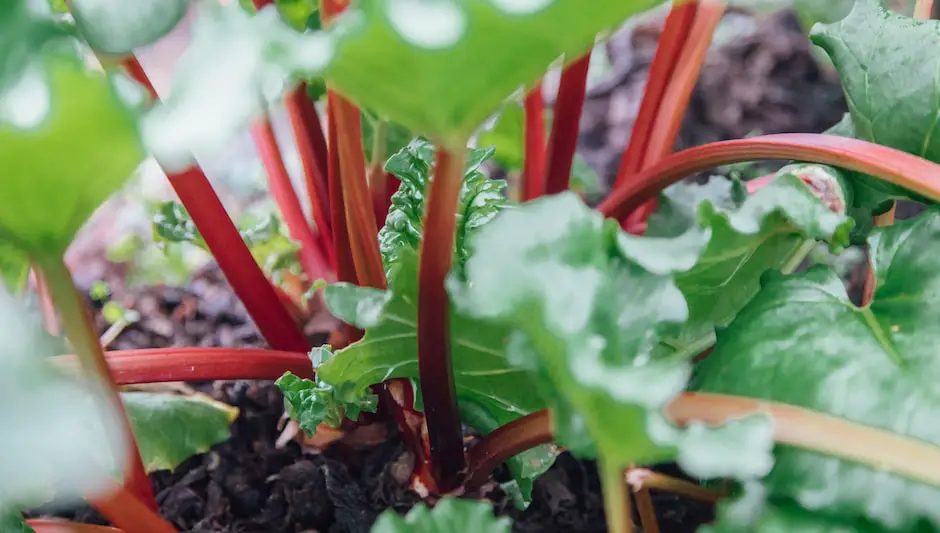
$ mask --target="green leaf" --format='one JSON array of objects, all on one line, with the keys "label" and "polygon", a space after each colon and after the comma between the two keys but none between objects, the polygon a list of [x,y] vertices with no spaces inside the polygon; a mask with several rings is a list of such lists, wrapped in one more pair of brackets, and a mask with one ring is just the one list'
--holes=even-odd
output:
[{"label": "green leaf", "polygon": [[[842,121],[833,134],[855,137],[905,151],[935,162],[940,162],[940,136],[934,134],[940,101],[936,88],[940,82],[940,55],[923,53],[940,47],[940,24],[936,21],[919,21],[886,10],[878,0],[857,0],[848,15],[839,22],[814,26],[811,36],[814,43],[824,49],[835,65],[845,92],[851,116],[851,122]],[[873,191],[859,190],[859,205],[871,207],[893,197],[912,196],[895,187],[885,185],[868,176],[864,180]],[[870,196],[867,192],[888,194]]]},{"label": "green leaf", "polygon": [[316,0],[276,0],[277,7],[282,17],[296,30],[303,31],[308,28],[308,21],[312,18],[319,20],[319,2]]},{"label": "green leaf", "polygon": [[194,26],[191,43],[175,69],[171,95],[153,107],[143,123],[143,136],[147,146],[156,159],[170,172],[183,170],[194,162],[193,153],[201,155],[220,150],[236,137],[251,120],[261,113],[265,105],[279,99],[283,93],[299,81],[319,75],[333,55],[334,37],[324,33],[303,34],[290,27],[280,16],[276,6],[269,6],[252,15],[233,3],[222,7],[214,2],[200,3],[200,15]]},{"label": "green leaf", "polygon": [[[597,33],[616,27],[630,16],[657,5],[656,0],[593,0],[588,11],[580,0],[500,0],[489,2],[474,0],[398,0],[391,2],[369,1],[359,3],[360,9],[350,10],[337,20],[338,41],[336,61],[329,67],[328,78],[342,92],[360,104],[402,123],[413,131],[431,136],[451,148],[462,148],[474,130],[490,116],[511,93],[542,75],[551,63],[566,53],[571,59],[591,49]],[[485,69],[467,67],[485,62]]]},{"label": "green leaf", "polygon": [[191,456],[208,451],[210,447],[225,441],[230,437],[230,426],[238,416],[238,409],[203,395],[185,396],[167,393],[125,392],[120,395],[131,423],[144,464],[147,472],[172,469]]},{"label": "green leaf", "polygon": [[750,495],[746,493],[737,499],[720,503],[717,510],[717,519],[714,524],[706,525],[699,529],[699,533],[883,533],[888,532],[873,525],[852,520],[843,520],[826,515],[825,510],[813,512],[800,507],[791,501],[765,502],[762,494]]},{"label": "green leaf", "polygon": [[440,500],[433,509],[429,509],[426,504],[420,503],[414,507],[403,518],[392,509],[385,511],[371,528],[370,533],[463,533],[467,532],[482,533],[509,533],[511,529],[511,522],[508,517],[496,517],[491,503],[487,501],[471,501],[448,497]]},{"label": "green leaf", "polygon": [[28,259],[22,252],[7,244],[0,242],[0,281],[2,281],[0,288],[4,288],[12,294],[19,294],[26,288],[28,279],[29,269],[29,263]]},{"label": "green leaf", "polygon": [[89,45],[97,51],[114,54],[125,54],[132,53],[133,49],[151,44],[170,32],[185,15],[189,4],[187,0],[144,0],[132,2],[124,2],[120,0],[69,0],[77,28],[86,39]]},{"label": "green leaf", "polygon": [[7,507],[5,508],[0,508],[0,530],[4,533],[36,533],[26,522],[21,512],[16,509]]},{"label": "green leaf", "polygon": [[[324,288],[324,298],[331,312],[341,320],[366,330],[363,339],[337,352],[333,358],[318,367],[317,378],[336,388],[363,391],[372,385],[394,378],[418,378],[416,326],[417,315],[418,253],[408,247],[400,252],[390,280],[391,291],[387,292],[344,284],[333,284]],[[452,311],[450,320],[452,357],[457,395],[463,419],[478,431],[485,434],[524,415],[540,410],[547,406],[527,373],[511,367],[505,357],[506,328],[472,319],[456,311]],[[528,481],[538,476],[550,466],[555,454],[549,447],[540,447],[518,455],[509,461],[510,469],[524,491],[529,489]]]},{"label": "green leaf", "polygon": [[6,293],[0,291],[0,386],[0,427],[4,438],[0,447],[0,502],[25,508],[45,503],[54,495],[58,503],[68,504],[110,493],[119,470],[115,458],[126,457],[126,444],[121,429],[121,415],[108,398],[107,392],[78,376],[65,374],[50,358],[61,349],[55,339],[44,332],[37,318]]},{"label": "green leaf", "polygon": [[713,342],[715,328],[727,326],[736,314],[760,290],[760,276],[769,270],[787,269],[792,271],[808,253],[818,240],[828,241],[835,251],[848,245],[853,220],[845,215],[845,206],[851,203],[851,189],[837,170],[819,165],[792,165],[782,168],[769,183],[752,195],[748,195],[740,182],[714,177],[705,185],[679,184],[669,188],[661,197],[661,209],[650,218],[647,235],[675,237],[695,226],[710,229],[711,235],[707,246],[692,269],[675,275],[676,282],[689,307],[688,319],[680,331],[662,338],[664,353],[676,353],[683,357],[695,356]]},{"label": "green leaf", "polygon": [[175,201],[167,201],[158,205],[152,217],[152,224],[155,242],[189,243],[206,250],[208,249],[193,221],[183,205]]},{"label": "green leaf", "polygon": [[[934,384],[940,373],[934,346],[940,333],[935,318],[940,309],[940,301],[936,297],[939,281],[936,255],[924,252],[940,246],[940,211],[933,209],[916,218],[874,230],[869,242],[877,289],[872,303],[860,309],[852,305],[837,274],[820,265],[794,276],[768,276],[758,294],[719,335],[713,353],[698,367],[697,390],[767,399],[797,405],[940,445],[940,436],[934,424],[940,405],[935,399]],[[777,466],[766,481],[772,497],[790,498],[811,509],[826,509],[829,515],[851,518],[863,517],[892,530],[909,531],[921,520],[940,526],[940,513],[934,504],[940,496],[940,489],[909,481],[873,468],[782,446],[776,451]]]},{"label": "green leaf", "polygon": [[[663,414],[663,407],[684,389],[691,369],[684,360],[653,358],[653,350],[663,335],[679,328],[689,315],[686,303],[672,276],[693,267],[708,242],[709,230],[695,227],[675,238],[634,237],[620,231],[618,224],[583,205],[575,194],[570,192],[534,201],[505,212],[481,230],[472,241],[473,254],[467,265],[467,285],[455,294],[456,305],[481,319],[497,320],[513,329],[506,350],[509,363],[533,373],[545,399],[552,403],[557,442],[585,453],[587,433],[606,463],[616,466],[679,459],[694,471],[710,475],[727,470],[736,460],[749,477],[767,472],[772,430],[766,420],[714,429],[696,428],[684,432],[672,426]],[[766,442],[764,460],[739,461],[740,457],[713,457],[702,461],[699,444],[715,450],[715,439],[730,447],[741,438]]]},{"label": "green leaf", "polygon": [[[11,49],[5,35],[0,41],[3,72],[12,78],[0,78],[0,166],[4,174],[0,182],[0,240],[9,241],[31,255],[61,254],[81,226],[98,206],[130,177],[144,155],[138,140],[135,117],[108,78],[102,74],[89,71],[77,54],[73,42],[57,46],[48,43],[40,49],[24,49],[24,43],[17,42]],[[0,35],[8,24],[35,25],[26,14],[17,19],[14,12],[13,22],[6,13],[0,25]],[[40,47],[35,34],[22,35],[18,29],[15,34]],[[11,70],[6,53],[13,53],[10,62],[19,64]]]},{"label": "green leaf", "polygon": [[[433,174],[435,147],[424,138],[416,138],[387,161],[385,168],[402,182],[399,188],[391,197],[391,206],[384,226],[379,232],[379,240],[387,277],[391,277],[390,272],[404,252],[418,250],[423,232],[422,228],[426,205],[426,192]],[[455,270],[460,277],[467,258],[466,243],[467,237],[490,220],[508,204],[504,194],[506,180],[490,180],[478,168],[495,153],[492,148],[478,148],[469,153],[458,203],[455,242]]]},{"label": "green leaf", "polygon": [[[314,380],[300,378],[288,372],[275,382],[284,394],[285,410],[290,418],[297,422],[302,430],[309,436],[313,436],[318,426],[325,423],[331,427],[338,428],[345,417],[355,421],[362,412],[377,412],[377,397],[367,388],[357,388],[346,382],[336,389],[318,377]],[[310,356],[315,369],[331,359],[333,355],[329,346],[322,346],[311,350]]]}]

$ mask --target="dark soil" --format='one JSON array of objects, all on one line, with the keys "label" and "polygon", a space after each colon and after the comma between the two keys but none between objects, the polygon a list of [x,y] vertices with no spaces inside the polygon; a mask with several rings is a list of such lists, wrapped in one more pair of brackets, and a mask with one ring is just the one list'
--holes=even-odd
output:
[{"label": "dark soil", "polygon": [[[174,472],[158,472],[152,476],[162,513],[182,532],[217,533],[338,532],[365,533],[379,513],[389,508],[404,512],[421,499],[405,488],[413,460],[392,427],[383,444],[357,449],[340,442],[321,454],[305,453],[295,441],[276,447],[283,410],[279,392],[270,383],[239,381],[197,385],[241,410],[230,440],[180,465]],[[819,68],[811,56],[804,31],[786,13],[755,22],[756,31],[710,53],[677,143],[682,147],[759,132],[819,132],[839,120],[846,107],[834,75]],[[187,289],[155,287],[132,291],[114,283],[116,300],[140,312],[143,320],[126,329],[110,347],[116,349],[180,346],[263,346],[241,306],[217,271],[202,273]],[[606,182],[612,178],[627,140],[659,31],[653,26],[615,36],[610,46],[614,69],[609,81],[592,92],[584,110],[581,148],[588,161],[601,171]],[[536,483],[531,506],[523,513],[509,507],[506,497],[494,482],[484,496],[492,501],[497,512],[512,515],[518,532],[606,532],[599,481],[593,462],[577,460],[566,454]],[[653,494],[661,530],[666,533],[691,532],[713,517],[709,506],[666,494]],[[103,523],[101,517],[87,508],[67,514],[76,520]]]}]

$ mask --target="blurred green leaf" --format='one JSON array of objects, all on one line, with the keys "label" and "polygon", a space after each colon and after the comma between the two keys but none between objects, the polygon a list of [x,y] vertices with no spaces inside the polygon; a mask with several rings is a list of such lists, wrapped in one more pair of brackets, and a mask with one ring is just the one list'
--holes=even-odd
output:
[{"label": "blurred green leaf", "polygon": [[879,533],[888,533],[888,530],[860,521],[829,516],[825,509],[815,512],[807,510],[792,502],[786,500],[776,503],[754,503],[738,501],[726,501],[719,504],[716,522],[702,527],[698,532],[705,533]]},{"label": "blurred green leaf", "polygon": [[175,201],[167,201],[158,205],[152,219],[152,225],[156,242],[166,242],[189,243],[207,250],[206,245],[194,223],[183,205]]},{"label": "blurred green leaf", "polygon": [[394,509],[390,509],[381,514],[369,533],[509,533],[511,529],[511,521],[506,517],[496,517],[491,503],[485,500],[481,501],[462,500],[447,496],[436,504],[433,509],[429,509],[426,504],[420,503],[414,507],[404,516],[399,515]]},{"label": "blurred green leaf", "polygon": [[0,242],[0,280],[2,280],[2,286],[12,294],[20,294],[27,286],[29,270],[30,267],[28,258],[19,250],[8,244]]},{"label": "blurred green leaf", "polygon": [[152,44],[170,32],[185,15],[189,4],[188,0],[136,0],[132,2],[126,2],[122,0],[69,0],[73,16],[77,27],[90,46],[97,51],[113,54],[125,54],[132,53],[134,49]]},{"label": "blurred green leaf", "polygon": [[308,28],[308,21],[312,18],[319,20],[319,2],[316,0],[276,0],[277,7],[282,17],[296,30],[303,31]]},{"label": "blurred green leaf", "polygon": [[128,179],[144,156],[138,140],[135,118],[107,76],[87,69],[72,43],[49,44],[50,25],[34,21],[29,11],[17,1],[0,15],[0,134],[0,166],[6,174],[0,182],[0,240],[8,241],[32,255],[57,255],[63,252],[77,231],[96,208]]},{"label": "blurred green leaf", "polygon": [[[759,292],[718,337],[713,353],[698,366],[695,390],[769,400],[800,406],[940,446],[940,438],[934,422],[940,409],[933,384],[940,375],[940,364],[934,347],[940,332],[936,319],[940,306],[936,291],[940,284],[937,254],[924,252],[940,246],[940,210],[934,208],[915,218],[873,230],[869,243],[876,286],[874,298],[866,307],[856,307],[849,299],[842,281],[830,269],[819,265],[799,274],[766,276]],[[777,466],[764,482],[771,498],[795,500],[834,517],[873,522],[891,531],[911,531],[940,527],[940,514],[934,504],[940,496],[940,488],[905,479],[875,466],[858,464],[782,445],[775,451]]]},{"label": "blurred green leaf", "polygon": [[21,512],[14,508],[6,507],[0,509],[0,530],[4,533],[36,533],[26,522]]},{"label": "blurred green leaf", "polygon": [[208,451],[210,447],[228,439],[230,435],[230,426],[238,416],[238,409],[203,395],[191,395],[187,396],[165,393],[135,392],[123,392],[121,398],[131,423],[146,470],[152,472],[159,470],[171,470],[191,456]]}]

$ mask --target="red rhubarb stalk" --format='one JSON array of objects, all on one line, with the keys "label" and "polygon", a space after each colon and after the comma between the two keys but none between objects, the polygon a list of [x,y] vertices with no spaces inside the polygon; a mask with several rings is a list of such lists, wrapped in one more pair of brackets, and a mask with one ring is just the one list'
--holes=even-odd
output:
[{"label": "red rhubarb stalk", "polygon": [[154,510],[150,509],[126,490],[121,487],[106,497],[96,499],[91,502],[93,508],[114,525],[128,533],[177,533],[175,529]]},{"label": "red rhubarb stalk", "polygon": [[568,189],[570,180],[571,170],[577,146],[579,127],[586,91],[586,84],[591,55],[591,51],[567,67],[562,74],[555,106],[553,122],[548,145],[546,165],[545,194],[556,194]]},{"label": "red rhubarb stalk", "polygon": [[546,142],[545,137],[545,105],[542,90],[542,84],[540,81],[524,99],[524,157],[522,173],[522,201],[528,201],[543,196],[545,189]]},{"label": "red rhubarb stalk", "polygon": [[[168,175],[171,185],[189,214],[234,292],[242,302],[261,334],[270,345],[277,349],[307,351],[311,345],[280,300],[274,288],[254,259],[204,173],[197,165],[183,172]],[[152,84],[136,58],[132,56],[124,61],[125,69],[147,89],[155,100],[158,96]]]},{"label": "red rhubarb stalk", "polygon": [[121,530],[109,527],[74,522],[62,520],[41,519],[31,519],[26,521],[35,533],[125,533]]},{"label": "red rhubarb stalk", "polygon": [[287,226],[291,238],[299,243],[298,258],[309,280],[327,279],[331,276],[327,258],[322,254],[310,224],[308,222],[285,165],[271,122],[265,117],[251,126],[251,133],[265,169],[270,190]]},{"label": "red rhubarb stalk", "polygon": [[493,470],[510,458],[522,452],[540,445],[551,443],[553,439],[551,428],[551,412],[547,410],[542,410],[516,420],[498,428],[481,439],[469,450],[467,459],[468,467],[468,475],[464,484],[470,490],[479,487],[488,480]]},{"label": "red rhubarb stalk", "polygon": [[606,216],[622,220],[632,211],[666,187],[690,174],[726,164],[757,160],[794,160],[826,164],[872,175],[940,202],[940,166],[911,154],[865,141],[822,134],[777,134],[744,139],[718,142],[688,149],[665,158],[614,190],[597,208]]},{"label": "red rhubarb stalk", "polygon": [[424,399],[429,442],[432,456],[432,476],[436,480],[438,490],[446,492],[457,487],[465,464],[462,429],[456,398],[450,348],[450,304],[445,282],[452,266],[457,205],[463,176],[464,160],[461,152],[453,153],[441,147],[438,151],[434,177],[429,186],[426,217],[424,225],[425,234],[420,247],[417,335],[418,361],[421,391]]}]

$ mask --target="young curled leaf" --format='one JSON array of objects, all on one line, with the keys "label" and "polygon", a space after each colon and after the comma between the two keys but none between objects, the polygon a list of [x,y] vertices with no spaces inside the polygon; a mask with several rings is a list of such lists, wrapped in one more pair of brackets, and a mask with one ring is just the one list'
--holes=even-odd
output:
[{"label": "young curled leaf", "polygon": [[[300,378],[289,372],[276,381],[284,396],[285,409],[289,417],[296,422],[308,436],[313,436],[318,426],[325,423],[331,427],[339,428],[344,418],[356,420],[362,412],[375,412],[377,408],[377,397],[367,388],[358,388],[345,384],[335,388],[318,377],[314,380]],[[313,365],[316,370],[333,357],[330,346],[322,346],[311,350],[310,356]]]},{"label": "young curled leaf", "polygon": [[506,517],[496,517],[491,503],[487,501],[477,501],[463,500],[450,497],[441,499],[431,510],[422,502],[414,507],[403,517],[391,509],[383,513],[372,527],[369,533],[509,533],[511,529],[511,521]]},{"label": "young curled leaf", "polygon": [[[403,250],[418,250],[423,234],[422,228],[426,206],[426,193],[433,174],[435,153],[434,146],[426,139],[416,138],[390,158],[384,168],[397,177],[402,183],[391,199],[391,205],[385,224],[379,233],[380,246],[387,277]],[[491,180],[478,169],[494,154],[494,148],[479,148],[471,151],[468,157],[458,203],[455,243],[455,272],[462,278],[463,266],[469,256],[465,245],[470,234],[496,216],[508,204],[504,193],[506,186],[505,180]]]}]

